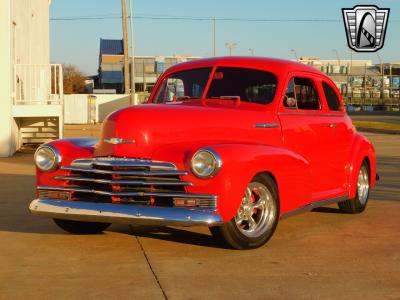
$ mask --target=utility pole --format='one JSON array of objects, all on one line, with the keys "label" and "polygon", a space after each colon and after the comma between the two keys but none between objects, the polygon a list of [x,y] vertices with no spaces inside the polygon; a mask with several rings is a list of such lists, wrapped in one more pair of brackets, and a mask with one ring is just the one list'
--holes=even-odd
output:
[{"label": "utility pole", "polygon": [[134,31],[133,12],[133,7],[132,0],[130,0],[130,25],[131,41],[130,45],[132,58],[131,61],[131,95],[130,102],[131,106],[132,104],[136,105],[135,92],[136,94],[135,83],[135,65],[134,46]]},{"label": "utility pole", "polygon": [[225,43],[225,45],[229,50],[229,55],[232,56],[232,50],[236,48],[237,47],[237,43],[228,42],[230,43]]},{"label": "utility pole", "polygon": [[126,0],[122,0],[121,2],[122,6],[122,17],[123,37],[124,58],[124,93],[126,94],[130,92],[129,70],[129,63],[128,42],[127,21]]},{"label": "utility pole", "polygon": [[216,54],[216,19],[217,18],[213,17],[213,55],[215,58]]}]

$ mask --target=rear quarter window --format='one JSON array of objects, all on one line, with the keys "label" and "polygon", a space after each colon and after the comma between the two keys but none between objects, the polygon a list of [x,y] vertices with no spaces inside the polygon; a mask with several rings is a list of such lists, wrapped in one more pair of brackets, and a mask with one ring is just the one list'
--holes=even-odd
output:
[{"label": "rear quarter window", "polygon": [[322,82],[323,89],[328,106],[331,111],[341,111],[342,109],[341,103],[336,92],[335,91],[328,83],[324,82]]}]

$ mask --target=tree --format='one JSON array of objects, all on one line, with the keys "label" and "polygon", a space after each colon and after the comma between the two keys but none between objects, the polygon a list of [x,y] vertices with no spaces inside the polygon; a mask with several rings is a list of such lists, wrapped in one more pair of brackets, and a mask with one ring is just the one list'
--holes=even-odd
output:
[{"label": "tree", "polygon": [[71,94],[75,93],[77,94],[81,94],[86,92],[86,86],[85,82],[86,78],[84,74],[75,66],[71,65],[63,65],[63,76],[64,94]]}]

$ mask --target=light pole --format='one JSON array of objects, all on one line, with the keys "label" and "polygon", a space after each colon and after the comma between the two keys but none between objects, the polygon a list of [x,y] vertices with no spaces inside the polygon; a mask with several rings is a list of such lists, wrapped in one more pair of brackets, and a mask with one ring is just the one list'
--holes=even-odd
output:
[{"label": "light pole", "polygon": [[236,48],[237,47],[237,43],[230,42],[226,42],[228,43],[225,43],[225,45],[228,49],[229,51],[229,55],[232,56],[232,50]]},{"label": "light pole", "polygon": [[296,61],[298,61],[298,57],[295,49],[291,49],[290,51],[294,54]]},{"label": "light pole", "polygon": [[254,49],[252,48],[247,49],[249,50],[252,56],[254,56]]},{"label": "light pole", "polygon": [[131,97],[130,104],[137,104],[136,102],[135,95],[136,91],[135,86],[135,67],[134,48],[134,30],[133,13],[133,9],[132,0],[130,0],[130,25],[131,41],[130,45],[132,58],[131,61]]},{"label": "light pole", "polygon": [[340,62],[339,54],[337,50],[338,49],[332,49],[332,51],[336,53],[336,57],[338,62],[339,67],[341,64],[341,60]]},{"label": "light pole", "polygon": [[383,62],[378,52],[376,52],[376,54],[380,63],[381,77],[382,84],[381,85],[381,99],[385,98],[384,97],[384,69]]}]

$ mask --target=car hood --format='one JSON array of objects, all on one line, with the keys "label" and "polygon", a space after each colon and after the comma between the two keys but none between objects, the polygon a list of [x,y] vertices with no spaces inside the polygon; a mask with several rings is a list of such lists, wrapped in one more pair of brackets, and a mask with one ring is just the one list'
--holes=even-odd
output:
[{"label": "car hood", "polygon": [[276,122],[271,113],[265,106],[255,105],[242,106],[209,104],[205,105],[183,104],[147,104],[128,107],[117,111],[109,115],[103,123],[101,137],[99,143],[95,149],[95,156],[112,156],[146,158],[152,158],[152,155],[157,148],[170,144],[183,143],[200,143],[246,142],[251,143],[260,142],[260,130],[255,128],[255,124],[259,123]]}]

